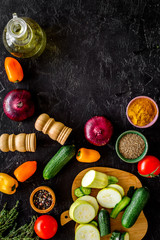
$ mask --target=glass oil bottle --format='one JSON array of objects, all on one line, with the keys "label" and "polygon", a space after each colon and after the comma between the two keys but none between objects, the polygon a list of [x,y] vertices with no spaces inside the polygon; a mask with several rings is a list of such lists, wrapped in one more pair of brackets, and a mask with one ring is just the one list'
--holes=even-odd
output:
[{"label": "glass oil bottle", "polygon": [[5,47],[12,55],[20,58],[24,58],[37,57],[41,55],[45,48],[46,44],[46,37],[45,33],[39,25],[35,21],[30,18],[25,17],[19,18],[16,13],[14,13],[12,18],[7,24],[3,32],[3,42]]}]

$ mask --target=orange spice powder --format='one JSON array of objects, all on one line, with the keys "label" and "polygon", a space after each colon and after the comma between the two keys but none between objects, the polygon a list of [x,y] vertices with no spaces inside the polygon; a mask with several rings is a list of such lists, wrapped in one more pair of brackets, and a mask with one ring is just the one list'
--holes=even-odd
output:
[{"label": "orange spice powder", "polygon": [[128,111],[128,115],[130,119],[133,124],[139,126],[143,126],[147,125],[151,122],[152,122],[155,117],[157,113],[157,110],[154,103],[152,103],[152,101],[146,98],[137,98],[139,99],[135,99],[129,106]]}]

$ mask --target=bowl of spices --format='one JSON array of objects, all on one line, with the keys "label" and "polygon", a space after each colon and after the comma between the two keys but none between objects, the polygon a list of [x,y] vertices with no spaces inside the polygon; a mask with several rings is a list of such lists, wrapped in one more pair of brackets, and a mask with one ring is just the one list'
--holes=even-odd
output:
[{"label": "bowl of spices", "polygon": [[126,162],[130,163],[134,163],[138,162],[142,159],[144,158],[147,153],[148,149],[148,144],[147,140],[144,135],[137,131],[130,130],[122,133],[118,138],[116,142],[116,146],[115,146],[117,154],[119,157],[121,159]]},{"label": "bowl of spices", "polygon": [[52,210],[55,204],[56,199],[55,196],[55,195],[52,189],[46,186],[40,186],[33,190],[33,191],[30,196],[30,204],[33,209],[34,210],[39,213],[46,213]]},{"label": "bowl of spices", "polygon": [[155,101],[149,97],[145,96],[138,96],[130,101],[127,107],[126,111],[126,115],[128,119],[129,122],[134,126],[140,128],[147,128],[151,126],[157,121],[159,114],[159,110],[157,105]]}]

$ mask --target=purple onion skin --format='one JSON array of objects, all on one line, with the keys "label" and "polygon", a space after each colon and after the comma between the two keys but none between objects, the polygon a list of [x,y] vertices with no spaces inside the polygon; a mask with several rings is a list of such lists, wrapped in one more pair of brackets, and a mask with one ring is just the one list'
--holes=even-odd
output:
[{"label": "purple onion skin", "polygon": [[102,116],[94,116],[94,117],[88,120],[85,125],[84,130],[85,136],[88,141],[89,142],[94,145],[98,146],[102,146],[107,144],[110,140],[111,137],[113,133],[113,127],[110,121],[104,117]]},{"label": "purple onion skin", "polygon": [[16,121],[22,121],[30,117],[34,114],[34,110],[35,110],[33,101],[32,100],[30,92],[26,90],[15,89],[15,90],[10,91],[5,97],[3,102],[3,106],[4,112],[9,119]]}]

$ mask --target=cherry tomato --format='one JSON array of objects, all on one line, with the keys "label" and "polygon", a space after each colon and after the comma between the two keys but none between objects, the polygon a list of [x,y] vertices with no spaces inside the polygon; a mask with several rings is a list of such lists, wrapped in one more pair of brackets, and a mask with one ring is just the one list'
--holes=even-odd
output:
[{"label": "cherry tomato", "polygon": [[139,174],[145,177],[152,178],[150,177],[154,177],[160,174],[160,162],[156,157],[152,156],[145,156],[142,160],[138,162],[138,170]]},{"label": "cherry tomato", "polygon": [[49,239],[51,238],[56,234],[58,227],[57,221],[52,216],[48,215],[43,215],[39,217],[38,217],[35,223],[34,228],[35,231],[38,236],[43,239]]}]

